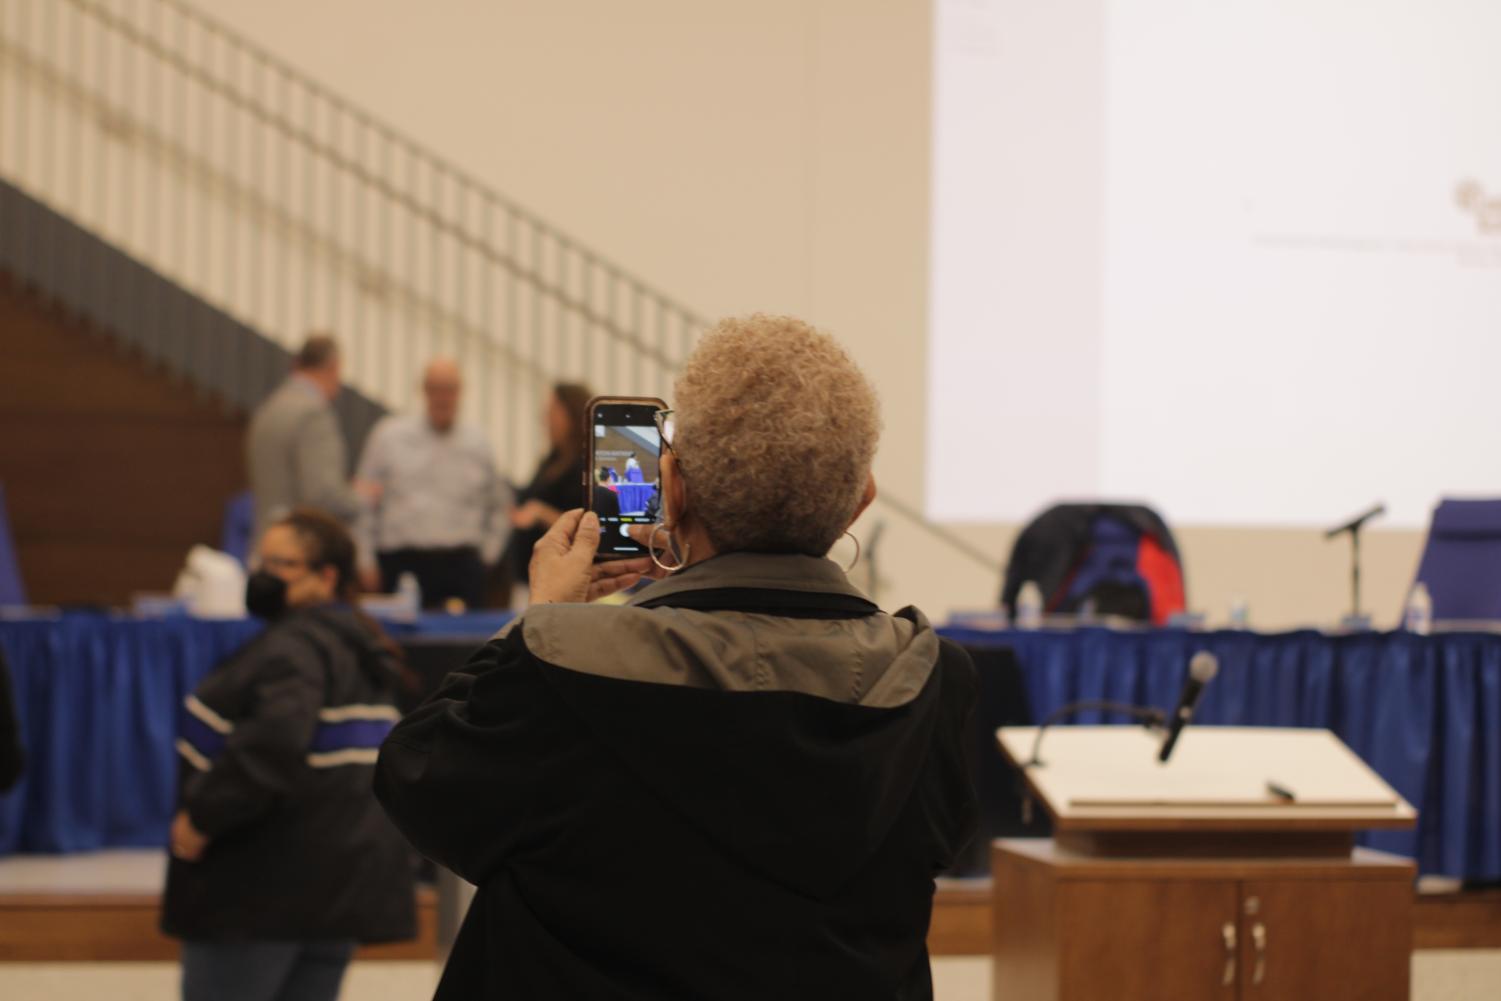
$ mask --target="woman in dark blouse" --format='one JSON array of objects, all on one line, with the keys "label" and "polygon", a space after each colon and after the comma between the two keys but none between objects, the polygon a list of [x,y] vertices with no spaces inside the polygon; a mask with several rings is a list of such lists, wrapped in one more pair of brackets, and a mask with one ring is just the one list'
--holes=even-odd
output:
[{"label": "woman in dark blouse", "polygon": [[535,544],[557,520],[562,512],[582,506],[584,502],[585,423],[587,404],[594,394],[586,385],[561,382],[554,386],[545,417],[550,449],[541,462],[531,482],[517,494],[510,518],[514,529],[508,546],[506,558],[513,582],[528,583],[529,564]]}]

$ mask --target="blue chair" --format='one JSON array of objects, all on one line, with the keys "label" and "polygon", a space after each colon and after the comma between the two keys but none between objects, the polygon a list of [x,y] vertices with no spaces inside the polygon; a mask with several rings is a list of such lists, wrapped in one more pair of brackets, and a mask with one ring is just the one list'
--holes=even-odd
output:
[{"label": "blue chair", "polygon": [[223,524],[220,549],[238,559],[243,566],[247,566],[251,548],[255,541],[252,537],[254,530],[254,510],[253,497],[250,491],[246,490],[232,497],[226,505]]},{"label": "blue chair", "polygon": [[1435,510],[1417,576],[1430,593],[1434,620],[1501,620],[1501,500],[1463,500],[1445,499]]},{"label": "blue chair", "polygon": [[0,605],[24,605],[28,603],[20,572],[12,531],[10,525],[3,484],[0,484]]}]

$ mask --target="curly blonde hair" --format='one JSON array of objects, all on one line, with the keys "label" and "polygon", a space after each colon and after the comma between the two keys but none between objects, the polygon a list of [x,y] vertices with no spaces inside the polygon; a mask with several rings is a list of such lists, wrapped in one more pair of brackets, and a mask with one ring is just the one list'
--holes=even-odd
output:
[{"label": "curly blonde hair", "polygon": [[878,402],[870,383],[833,338],[792,317],[756,314],[721,321],[702,339],[676,382],[675,446],[691,509],[699,517],[717,550],[825,555],[853,518],[866,486],[881,427]]}]

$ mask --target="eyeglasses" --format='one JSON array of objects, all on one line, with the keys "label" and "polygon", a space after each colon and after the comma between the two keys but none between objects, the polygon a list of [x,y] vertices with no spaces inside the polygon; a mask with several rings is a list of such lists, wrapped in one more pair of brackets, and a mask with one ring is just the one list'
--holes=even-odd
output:
[{"label": "eyeglasses", "polygon": [[261,567],[267,571],[288,570],[309,567],[310,563],[306,560],[286,557],[269,556],[261,558]]},{"label": "eyeglasses", "polygon": [[663,444],[676,460],[678,457],[672,442],[675,430],[674,410],[669,409],[654,411],[654,422],[660,438]]}]

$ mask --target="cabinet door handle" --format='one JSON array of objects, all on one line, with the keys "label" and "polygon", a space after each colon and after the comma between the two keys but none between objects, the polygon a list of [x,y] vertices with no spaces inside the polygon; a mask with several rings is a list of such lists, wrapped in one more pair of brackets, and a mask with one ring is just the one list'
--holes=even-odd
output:
[{"label": "cabinet door handle", "polygon": [[1263,982],[1266,970],[1266,956],[1267,934],[1265,925],[1258,921],[1252,928],[1253,945],[1256,952],[1256,960],[1253,972],[1252,981],[1253,986],[1259,986]]},{"label": "cabinet door handle", "polygon": [[1226,922],[1222,927],[1222,934],[1226,956],[1224,971],[1222,977],[1222,986],[1228,987],[1233,985],[1235,981],[1237,965],[1237,930],[1235,922]]}]

